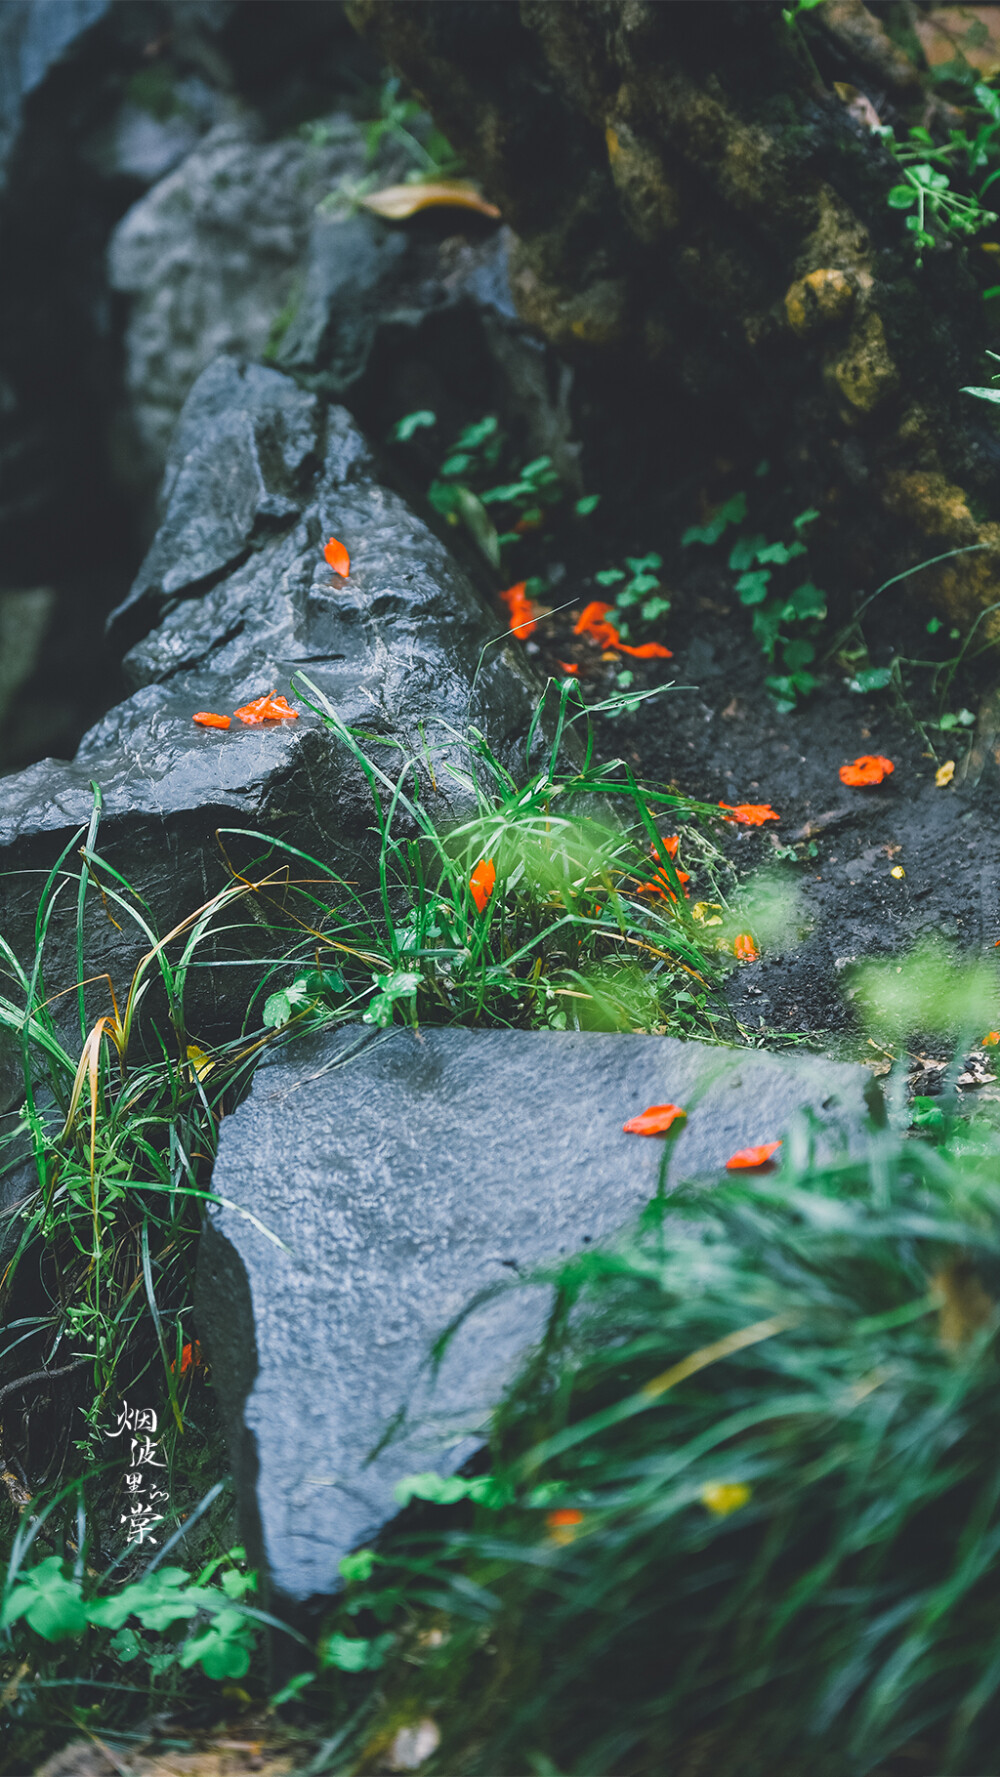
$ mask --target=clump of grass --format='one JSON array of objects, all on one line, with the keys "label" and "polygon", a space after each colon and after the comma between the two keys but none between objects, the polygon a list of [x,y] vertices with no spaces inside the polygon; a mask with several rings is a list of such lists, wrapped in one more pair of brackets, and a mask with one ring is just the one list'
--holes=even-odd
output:
[{"label": "clump of grass", "polygon": [[695,1181],[652,1204],[628,1244],[580,1256],[558,1269],[546,1339],[494,1415],[488,1470],[470,1481],[418,1477],[408,1491],[449,1504],[444,1527],[400,1528],[357,1563],[332,1638],[397,1629],[395,1662],[379,1681],[387,1700],[359,1770],[397,1722],[431,1716],[444,1737],[427,1773],[523,1771],[759,1777],[776,1772],[860,1777],[905,1754],[914,1772],[993,1770],[1000,1719],[1000,1637],[994,1601],[1000,1541],[997,1146],[965,1135],[954,1150],[876,1132],[867,1159],[813,1165],[804,1137],[785,1143],[786,1161],[776,1175]]},{"label": "clump of grass", "polygon": [[[481,734],[450,734],[451,754],[435,766],[428,752],[405,758],[393,774],[376,762],[317,687],[303,676],[304,698],[352,755],[368,780],[378,843],[378,887],[374,893],[357,889],[314,859],[279,843],[267,855],[290,857],[308,876],[282,889],[286,918],[291,888],[300,897],[283,943],[289,960],[266,978],[265,1022],[277,1026],[360,1017],[372,1023],[474,1023],[526,1028],[585,1028],[659,1030],[710,1038],[737,1033],[718,991],[718,969],[701,948],[675,860],[663,845],[663,827],[675,827],[692,869],[715,895],[728,867],[701,827],[719,811],[659,786],[639,783],[621,758],[594,765],[590,738],[577,765],[560,762],[571,729],[591,714],[572,681],[560,685],[546,765],[520,783],[502,766]],[[472,808],[469,816],[443,831],[423,786],[436,789],[435,770],[445,772]],[[478,864],[495,871],[486,899],[478,906],[473,877]],[[529,758],[543,710],[540,704],[528,741]]]},{"label": "clump of grass", "polygon": [[[253,1584],[232,1548],[231,1503],[216,1483],[225,1458],[203,1371],[181,1360],[191,1338],[195,1251],[221,1116],[239,1103],[264,1046],[298,1030],[362,1018],[380,1025],[426,1021],[565,1028],[671,1029],[708,1038],[732,1027],[693,925],[677,868],[682,856],[716,894],[723,863],[702,826],[711,809],[659,787],[639,784],[622,760],[595,766],[588,741],[572,766],[561,765],[573,724],[587,713],[573,685],[561,688],[545,767],[520,784],[498,762],[481,735],[451,735],[452,749],[381,764],[307,680],[307,689],[335,740],[347,748],[369,784],[379,866],[374,887],[351,885],[324,863],[257,833],[260,866],[232,872],[232,883],[160,936],[150,909],[99,852],[100,792],[88,830],[75,835],[43,884],[30,963],[0,938],[0,1028],[21,1046],[25,1102],[0,1146],[0,1178],[20,1176],[24,1201],[8,1220],[0,1285],[4,1379],[17,1384],[5,1416],[5,1460],[17,1466],[0,1531],[10,1543],[2,1670],[30,1757],[52,1744],[54,1696],[68,1726],[92,1724],[87,1697],[112,1684],[116,1660],[136,1681],[117,1690],[111,1716],[120,1724],[152,1706],[205,1696],[215,1678],[246,1672],[251,1653],[244,1597]],[[157,1411],[168,1498],[154,1546],[177,1534],[193,1567],[187,1617],[169,1619],[146,1545],[125,1549],[122,1455],[103,1441],[124,1394]],[[213,1045],[191,1035],[185,1006],[199,969],[216,967],[219,938],[250,901],[274,962],[262,962],[240,1034]],[[88,920],[95,916],[134,931],[140,956],[128,984],[85,980]],[[68,897],[75,907],[75,981],[49,979],[56,915]],[[445,832],[429,810],[436,768],[459,783],[469,813]],[[470,885],[477,864],[490,861],[496,877],[480,907]],[[97,1601],[139,1586],[127,1621]],[[206,1564],[222,1562],[224,1593],[203,1599]],[[677,862],[661,844],[664,825],[679,828]],[[527,740],[530,756],[543,711]],[[198,1518],[202,1495],[214,1509]]]}]

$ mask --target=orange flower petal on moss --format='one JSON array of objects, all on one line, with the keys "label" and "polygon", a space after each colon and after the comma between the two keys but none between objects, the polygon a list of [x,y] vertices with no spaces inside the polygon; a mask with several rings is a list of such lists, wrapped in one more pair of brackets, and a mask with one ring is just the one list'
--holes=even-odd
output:
[{"label": "orange flower petal on moss", "polygon": [[479,860],[469,878],[469,890],[478,912],[483,913],[494,890],[496,879],[496,872],[494,859]]},{"label": "orange flower petal on moss", "polygon": [[996,1046],[1000,1045],[1000,1031],[988,1031],[982,1040],[982,1046]]},{"label": "orange flower petal on moss", "polygon": [[760,1168],[768,1164],[774,1154],[782,1146],[781,1140],[748,1147],[733,1154],[726,1163],[727,1170],[746,1170]]},{"label": "orange flower petal on moss", "polygon": [[579,665],[575,663],[569,663],[557,658],[557,663],[564,673],[570,676],[578,676],[580,671]]},{"label": "orange flower petal on moss", "polygon": [[298,712],[291,708],[284,697],[273,691],[236,709],[235,714],[245,725],[259,725],[265,721],[277,721],[289,719],[298,719]]},{"label": "orange flower petal on moss", "polygon": [[[667,855],[672,861],[676,856],[679,845],[679,835],[667,836],[660,835],[660,841]],[[653,847],[653,856],[658,855],[655,847]]]},{"label": "orange flower petal on moss", "polygon": [[230,717],[212,712],[202,711],[194,714],[192,719],[196,724],[210,728],[223,729],[229,729],[231,722]]},{"label": "orange flower petal on moss", "polygon": [[781,816],[768,805],[754,805],[748,804],[730,805],[720,802],[718,806],[722,809],[730,811],[723,816],[728,821],[749,826],[759,826],[770,820],[780,820]]},{"label": "orange flower petal on moss", "polygon": [[325,560],[334,572],[344,578],[348,576],[350,569],[350,558],[346,547],[338,540],[331,536],[326,545],[323,552]]},{"label": "orange flower petal on moss", "polygon": [[677,1119],[686,1119],[686,1109],[672,1104],[650,1106],[644,1111],[629,1119],[623,1126],[623,1132],[649,1136],[653,1136],[666,1133]]},{"label": "orange flower petal on moss", "polygon": [[737,935],[734,942],[734,954],[739,961],[753,961],[759,959],[759,952],[754,942],[752,935],[748,933]]},{"label": "orange flower petal on moss", "polygon": [[863,755],[839,769],[840,780],[849,787],[866,787],[880,784],[894,769],[894,763],[883,756],[875,755]]}]

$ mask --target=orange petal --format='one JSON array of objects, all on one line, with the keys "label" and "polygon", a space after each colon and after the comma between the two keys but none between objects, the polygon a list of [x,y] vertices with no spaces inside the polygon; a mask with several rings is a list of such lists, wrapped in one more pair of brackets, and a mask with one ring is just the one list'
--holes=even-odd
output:
[{"label": "orange petal", "polygon": [[212,712],[203,711],[194,714],[193,721],[202,726],[220,729],[228,729],[232,723],[230,717]]},{"label": "orange petal", "polygon": [[271,720],[298,719],[299,713],[291,708],[284,696],[285,695],[273,694],[266,701],[266,706],[264,710],[265,719]]},{"label": "orange petal", "polygon": [[584,1522],[584,1513],[578,1509],[564,1508],[547,1513],[545,1521],[550,1540],[562,1545],[568,1545],[575,1539],[579,1526]]},{"label": "orange petal", "polygon": [[342,577],[346,578],[350,569],[350,560],[348,552],[344,545],[335,538],[331,536],[324,549],[324,557],[331,569]]},{"label": "orange petal", "polygon": [[672,652],[664,646],[655,642],[649,642],[636,646],[631,646],[618,640],[613,644],[619,651],[638,658],[672,658]]},{"label": "orange petal", "polygon": [[298,719],[298,712],[291,709],[283,695],[272,692],[248,703],[235,711],[235,715],[246,725],[258,725],[268,720]]},{"label": "orange petal", "polygon": [[880,784],[894,769],[894,763],[883,756],[875,755],[864,755],[858,757],[853,763],[842,766],[839,771],[840,780],[849,787],[865,787]]},{"label": "orange petal", "polygon": [[613,607],[610,603],[598,601],[592,601],[586,605],[574,628],[573,634],[585,635],[595,635],[595,629],[603,629],[611,627],[603,622]]},{"label": "orange petal", "polygon": [[727,805],[720,801],[719,807],[730,811],[724,818],[743,825],[758,826],[769,820],[780,820],[779,814],[768,805]]},{"label": "orange petal", "polygon": [[745,933],[737,936],[734,942],[734,953],[739,961],[753,961],[758,959],[759,953],[751,934]]},{"label": "orange petal", "polygon": [[533,603],[526,595],[526,582],[522,581],[513,585],[499,594],[501,601],[506,604],[510,613],[510,631],[521,639],[527,639],[537,626],[537,611]]},{"label": "orange petal", "polygon": [[623,1132],[651,1136],[666,1133],[678,1118],[686,1118],[687,1113],[683,1108],[672,1104],[652,1106],[628,1120],[623,1126]]},{"label": "orange petal", "polygon": [[733,1154],[726,1163],[726,1169],[731,1170],[755,1169],[767,1165],[773,1155],[782,1144],[780,1140],[755,1146],[748,1147]]},{"label": "orange petal", "polygon": [[572,676],[578,676],[580,669],[578,665],[574,663],[569,663],[557,658],[557,663],[566,674]]},{"label": "orange petal", "polygon": [[474,868],[469,879],[469,890],[478,912],[483,913],[494,890],[496,878],[495,864],[493,859],[479,861]]}]

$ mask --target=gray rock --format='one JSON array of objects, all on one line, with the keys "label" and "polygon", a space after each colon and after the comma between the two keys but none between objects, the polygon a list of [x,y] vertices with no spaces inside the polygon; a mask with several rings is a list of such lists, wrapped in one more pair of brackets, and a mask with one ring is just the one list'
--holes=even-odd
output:
[{"label": "gray rock", "polygon": [[467,415],[469,371],[488,394],[483,397],[519,439],[526,457],[549,454],[569,490],[582,491],[570,401],[573,371],[519,320],[510,291],[507,268],[512,234],[504,227],[483,233],[481,223],[464,235],[462,212],[439,212],[437,222],[390,224],[364,211],[339,215],[321,209],[314,214],[300,292],[289,324],[275,350],[274,361],[308,385],[349,403],[382,433],[419,396],[420,403]]},{"label": "gray rock", "polygon": [[98,138],[91,151],[95,163],[105,176],[123,178],[149,187],[174,169],[196,146],[207,130],[238,110],[231,96],[222,94],[194,75],[174,82],[171,107],[166,115],[157,115],[126,97],[102,137]]},{"label": "gray rock", "polygon": [[110,9],[111,0],[23,0],[5,0],[0,12],[0,193],[6,182],[8,158],[18,137],[25,101],[42,83],[49,72]]},{"label": "gray rock", "polygon": [[[822,1059],[719,1050],[660,1037],[445,1029],[376,1033],[354,1028],[294,1042],[258,1072],[250,1097],[224,1124],[211,1187],[223,1203],[210,1209],[200,1250],[196,1309],[223,1409],[245,1531],[279,1609],[290,1612],[336,1591],[340,1557],[374,1536],[395,1511],[393,1486],[409,1472],[460,1467],[481,1440],[484,1415],[539,1329],[548,1294],[542,1286],[502,1294],[464,1323],[433,1382],[426,1363],[432,1342],[481,1290],[615,1235],[656,1192],[664,1144],[623,1133],[624,1120],[652,1103],[678,1102],[690,1111],[671,1163],[675,1178],[718,1169],[737,1148],[783,1136],[804,1105],[814,1113],[819,1151],[860,1142],[872,1080],[867,1070]],[[408,1429],[370,1464],[366,1458],[401,1411]]]},{"label": "gray rock", "polygon": [[345,174],[359,179],[366,165],[363,135],[358,125],[344,116],[330,122],[325,143],[319,148],[294,139],[263,143],[253,120],[248,117],[217,124],[184,161],[132,207],[112,236],[108,258],[110,286],[134,298],[125,334],[126,384],[148,476],[158,475],[181,407],[199,372],[223,351],[258,358],[266,352],[275,322],[296,295],[296,283],[316,205]]},{"label": "gray rock", "polygon": [[[363,774],[348,752],[306,707],[295,722],[217,732],[195,726],[192,715],[204,709],[227,713],[305,670],[346,722],[383,739],[383,763],[396,772],[405,753],[427,750],[438,763],[436,810],[442,820],[454,819],[467,801],[442,764],[455,750],[444,731],[476,725],[515,769],[537,692],[522,660],[508,644],[479,654],[499,628],[441,542],[377,476],[368,448],[348,416],[275,371],[224,357],[202,373],[185,406],[166,473],[166,516],[138,577],[127,616],[164,619],[125,659],[135,692],[86,735],[72,764],[45,760],[5,780],[0,820],[0,929],[25,961],[33,955],[35,906],[46,873],[90,817],[93,781],[104,795],[98,850],[140,893],[165,932],[227,882],[216,830],[249,828],[264,835],[264,844],[229,839],[230,854],[258,855],[278,835],[352,879],[369,880],[374,867],[371,794]],[[266,933],[249,915],[224,952],[191,976],[190,1018],[205,1032],[238,1023],[256,978]],[[95,895],[86,974],[109,973],[119,994],[147,943],[127,920],[109,921]],[[47,979],[61,988],[77,978],[69,897],[51,926]],[[350,549],[351,576],[337,581],[323,560],[322,547],[333,533]],[[107,1009],[107,988],[94,985],[95,1016]]]}]

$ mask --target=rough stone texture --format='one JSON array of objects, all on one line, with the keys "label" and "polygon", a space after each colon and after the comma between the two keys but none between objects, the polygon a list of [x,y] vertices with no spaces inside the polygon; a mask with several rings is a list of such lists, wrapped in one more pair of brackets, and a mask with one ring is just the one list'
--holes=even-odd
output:
[{"label": "rough stone texture", "polygon": [[19,130],[26,98],[41,85],[52,66],[62,58],[88,29],[107,12],[112,0],[47,0],[43,6],[32,0],[6,0],[0,12],[0,192],[6,182],[6,164]]},{"label": "rough stone texture", "polygon": [[[995,584],[1000,537],[996,440],[982,407],[958,391],[980,381],[988,324],[974,267],[980,246],[951,238],[916,266],[912,238],[886,200],[899,170],[887,147],[836,97],[835,83],[854,83],[900,133],[912,122],[948,126],[932,87],[906,65],[878,18],[857,0],[819,7],[788,26],[777,4],[668,5],[652,0],[578,0],[578,4],[483,5],[477,0],[349,0],[348,13],[420,95],[516,233],[510,282],[520,314],[571,357],[602,396],[603,456],[596,438],[588,485],[615,487],[624,462],[652,514],[662,487],[683,477],[700,451],[707,482],[720,479],[711,457],[771,458],[803,504],[822,510],[846,589],[878,567],[878,576],[975,541],[983,548],[922,575],[912,594],[935,599],[959,622],[985,612],[982,634],[996,633]],[[804,281],[843,278],[851,300],[826,304],[817,326],[796,329]]]},{"label": "rough stone texture", "polygon": [[420,456],[429,478],[440,463],[442,445],[476,411],[495,411],[525,458],[549,454],[568,488],[581,491],[575,423],[570,407],[573,371],[517,314],[509,284],[510,231],[446,209],[404,226],[389,224],[364,211],[345,216],[319,211],[314,215],[299,296],[292,319],[275,352],[275,362],[310,386],[349,403],[378,438],[387,435],[394,420],[415,407],[431,408],[438,416],[438,429]]},{"label": "rough stone texture", "polygon": [[374,168],[369,163],[362,128],[344,111],[325,119],[321,147],[293,139],[264,143],[252,118],[233,119],[217,126],[181,164],[135,205],[119,226],[109,248],[109,276],[113,288],[132,298],[125,335],[127,392],[140,451],[132,472],[147,482],[162,469],[173,424],[197,372],[221,351],[268,358],[309,386],[350,406],[381,437],[409,406],[431,406],[442,421],[437,454],[450,424],[464,425],[477,383],[483,410],[497,409],[530,456],[550,453],[571,488],[579,481],[568,410],[570,372],[518,318],[507,279],[509,234],[460,211],[440,211],[399,226],[341,202],[331,210],[319,201],[373,171],[383,185],[402,179],[408,162],[389,137],[382,142]]},{"label": "rough stone texture", "polygon": [[291,138],[265,144],[254,118],[245,117],[218,124],[186,159],[128,212],[114,234],[108,251],[111,287],[134,298],[126,330],[126,385],[148,477],[159,474],[180,409],[198,373],[223,351],[260,359],[266,349],[276,320],[295,298],[314,207],[343,176],[359,179],[367,167],[363,135],[357,124],[343,115],[328,125],[328,141],[319,148]]},{"label": "rough stone texture", "polygon": [[[201,374],[184,408],[166,471],[164,521],[137,579],[125,621],[163,621],[128,654],[125,667],[136,690],[86,735],[73,764],[45,760],[6,780],[0,822],[0,929],[24,959],[33,951],[34,910],[44,874],[90,816],[92,779],[102,788],[104,813],[98,849],[143,894],[165,932],[227,881],[216,836],[219,827],[248,828],[288,840],[351,878],[367,878],[373,863],[372,800],[361,771],[315,716],[303,708],[299,721],[216,732],[192,724],[195,710],[230,712],[304,668],[348,724],[416,750],[424,743],[440,762],[446,721],[461,733],[474,722],[513,765],[513,742],[522,743],[536,691],[512,647],[489,649],[472,690],[481,648],[497,627],[444,547],[397,495],[380,485],[367,446],[348,415],[275,371],[223,357]],[[205,969],[191,977],[191,1015],[207,1030],[237,1019],[254,977],[239,967]],[[131,928],[121,932],[95,907],[86,973],[108,971],[120,992],[144,944]],[[76,979],[68,916],[53,926],[48,979],[61,985]],[[330,533],[346,542],[352,561],[348,580],[334,579],[321,554]],[[464,804],[446,772],[438,771],[437,812],[447,820]],[[257,945],[234,938],[233,960],[259,954]],[[97,1012],[106,1010],[106,988],[93,987]],[[382,755],[389,770],[401,763],[398,749]]]},{"label": "rough stone texture", "polygon": [[[197,1311],[227,1423],[231,1456],[248,1538],[283,1609],[332,1593],[341,1555],[372,1537],[394,1512],[393,1486],[409,1472],[458,1468],[476,1448],[485,1410],[538,1330],[548,1295],[542,1287],[504,1294],[464,1323],[432,1387],[425,1360],[434,1339],[479,1291],[613,1235],[655,1194],[664,1145],[621,1132],[624,1120],[652,1103],[677,1102],[690,1110],[671,1163],[674,1177],[720,1168],[735,1149],[783,1135],[803,1105],[815,1112],[819,1148],[859,1141],[872,1080],[866,1069],[821,1059],[717,1050],[662,1037],[442,1029],[375,1034],[356,1027],[294,1043],[258,1072],[250,1097],[224,1124],[211,1188],[231,1206],[211,1208],[199,1255]],[[370,1466],[365,1459],[401,1408],[411,1424]]]}]

